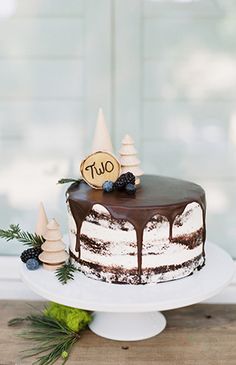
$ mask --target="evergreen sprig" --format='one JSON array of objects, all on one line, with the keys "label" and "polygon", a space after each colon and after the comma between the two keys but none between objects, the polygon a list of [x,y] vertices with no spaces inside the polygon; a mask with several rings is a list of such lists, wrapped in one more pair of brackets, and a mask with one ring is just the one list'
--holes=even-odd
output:
[{"label": "evergreen sprig", "polygon": [[65,178],[64,178],[61,179],[57,181],[59,182],[56,183],[61,184],[74,183],[78,183],[78,184],[80,183],[82,179]]},{"label": "evergreen sprig", "polygon": [[41,247],[41,246],[45,240],[44,239],[44,238],[34,233],[30,233],[21,229],[19,225],[11,224],[9,229],[7,230],[0,229],[0,238],[2,238],[8,241],[15,239],[25,245],[33,247]]},{"label": "evergreen sprig", "polygon": [[71,349],[75,342],[77,342],[80,337],[78,333],[73,331],[67,327],[64,323],[41,313],[37,315],[30,315],[24,318],[17,318],[13,319],[8,322],[8,326],[14,326],[22,324],[23,322],[27,322],[31,328],[18,335],[25,339],[35,341],[36,345],[30,349],[22,351],[20,352],[24,354],[21,359],[23,359],[39,355],[33,364],[38,365],[53,365],[60,357],[63,361],[63,365],[68,359]]},{"label": "evergreen sprig", "polygon": [[74,274],[77,270],[77,268],[70,262],[68,263],[66,263],[61,267],[56,270],[55,274],[57,278],[63,285],[66,284],[69,280],[73,280],[74,278]]}]

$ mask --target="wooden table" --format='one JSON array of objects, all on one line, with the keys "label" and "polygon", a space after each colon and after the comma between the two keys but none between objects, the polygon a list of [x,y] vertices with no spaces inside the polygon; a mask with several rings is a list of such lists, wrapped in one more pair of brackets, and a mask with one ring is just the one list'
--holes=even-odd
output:
[{"label": "wooden table", "polygon": [[[85,331],[81,339],[75,346],[67,363],[69,365],[189,365],[236,365],[236,305],[212,305],[202,304],[165,312],[168,324],[166,330],[160,335],[148,340],[133,342],[120,342],[104,339],[95,335],[89,330]],[[32,344],[16,337],[16,333],[21,331],[7,326],[7,321],[12,318],[29,314],[33,311],[28,307],[26,302],[18,301],[0,301],[0,365],[16,365],[33,364],[33,359],[24,360],[20,360],[19,356],[19,352],[23,349],[29,348]],[[46,303],[38,302],[31,303],[37,308],[41,308]]]}]

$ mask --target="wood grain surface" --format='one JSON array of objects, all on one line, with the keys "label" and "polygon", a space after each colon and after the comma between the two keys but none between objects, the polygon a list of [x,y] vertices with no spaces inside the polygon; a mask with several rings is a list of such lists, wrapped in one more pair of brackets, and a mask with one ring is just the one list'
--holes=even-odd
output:
[{"label": "wood grain surface", "polygon": [[[236,365],[236,305],[213,305],[201,304],[171,311],[165,312],[168,324],[166,330],[160,335],[148,340],[133,342],[121,342],[104,339],[97,336],[88,330],[84,332],[80,340],[75,346],[66,365],[188,365]],[[20,329],[15,329],[7,326],[7,321],[12,318],[19,316],[24,316],[34,311],[24,301],[0,301],[0,365],[26,365],[34,363],[32,359],[24,360],[20,360],[19,352],[31,346],[31,343],[24,341],[16,336]],[[45,303],[40,302],[30,302],[36,308],[42,308]],[[57,364],[61,364],[58,360]]]}]

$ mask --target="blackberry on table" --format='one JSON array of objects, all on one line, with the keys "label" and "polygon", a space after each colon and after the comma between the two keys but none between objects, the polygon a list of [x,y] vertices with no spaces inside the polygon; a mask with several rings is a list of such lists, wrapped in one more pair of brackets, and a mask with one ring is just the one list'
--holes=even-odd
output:
[{"label": "blackberry on table", "polygon": [[38,257],[41,252],[42,252],[41,248],[30,248],[28,249],[23,251],[20,257],[22,262],[25,263],[27,262],[27,260],[34,258],[32,259],[37,259],[38,261]]}]

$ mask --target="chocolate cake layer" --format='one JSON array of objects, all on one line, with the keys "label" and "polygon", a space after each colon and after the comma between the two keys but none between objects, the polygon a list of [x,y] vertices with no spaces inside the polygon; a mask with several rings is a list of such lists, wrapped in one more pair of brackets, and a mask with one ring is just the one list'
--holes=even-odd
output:
[{"label": "chocolate cake layer", "polygon": [[[83,182],[78,185],[74,184],[68,189],[67,196],[70,224],[71,250],[81,270],[87,275],[94,278],[110,282],[139,283],[157,282],[171,280],[191,274],[197,267],[201,267],[204,262],[205,222],[205,197],[204,190],[198,185],[180,180],[155,176],[144,176],[135,196],[129,196],[124,192],[115,192],[108,194],[93,189]],[[100,266],[100,276],[95,273]],[[116,274],[112,273],[114,269],[118,270]],[[133,276],[131,272],[137,273]]]},{"label": "chocolate cake layer", "polygon": [[182,264],[174,265],[162,266],[158,267],[148,270],[144,270],[141,281],[137,270],[124,270],[120,268],[116,267],[107,267],[94,263],[88,263],[87,261],[79,260],[70,250],[70,255],[74,263],[78,263],[80,271],[90,278],[94,279],[98,279],[102,281],[106,281],[109,276],[109,282],[119,284],[143,284],[152,283],[155,277],[155,282],[160,282],[158,283],[179,279],[191,275],[194,271],[199,270],[203,267],[205,263],[205,259],[200,255],[197,257]]}]

